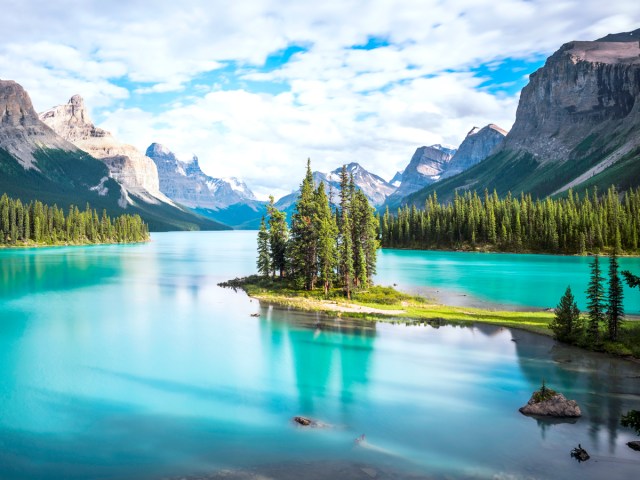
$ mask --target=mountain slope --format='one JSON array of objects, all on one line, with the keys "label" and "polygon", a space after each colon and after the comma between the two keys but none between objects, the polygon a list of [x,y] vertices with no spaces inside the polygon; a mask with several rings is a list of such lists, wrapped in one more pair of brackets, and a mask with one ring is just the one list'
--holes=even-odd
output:
[{"label": "mountain slope", "polygon": [[160,191],[172,200],[190,208],[200,215],[240,229],[258,229],[261,217],[266,213],[266,203],[257,201],[255,195],[244,182],[234,177],[224,178],[216,178],[206,175],[200,168],[198,159],[195,155],[192,160],[187,162],[178,159],[175,154],[161,144],[153,143],[147,149],[146,156],[152,159],[157,167],[159,178]]},{"label": "mountain slope", "polygon": [[[638,38],[640,30],[628,33],[611,35],[597,41],[576,41],[564,45],[546,61],[545,65],[530,76],[530,82],[522,91],[514,125],[504,141],[490,157],[465,172],[437,183],[409,196],[404,202],[421,205],[429,194],[436,190],[441,199],[450,200],[456,190],[469,190],[496,189],[499,194],[529,192],[538,197],[563,193],[569,188],[582,188],[589,185],[597,185],[606,189],[612,182],[622,189],[640,184],[640,176],[630,177],[640,159],[640,49]],[[619,168],[624,162],[626,169]]]},{"label": "mountain slope", "polygon": [[96,210],[106,209],[110,215],[118,215],[123,213],[140,214],[152,230],[201,229],[217,229],[226,227],[217,223],[171,205],[161,203],[149,204],[135,194],[130,194],[112,177],[106,165],[62,138],[40,120],[26,91],[18,83],[0,80],[0,192],[25,201],[38,200],[65,208],[72,204],[83,208],[88,201]]},{"label": "mountain slope", "polygon": [[474,127],[467,135],[446,167],[445,171],[441,174],[441,180],[458,174],[470,168],[485,159],[498,147],[502,144],[507,132],[494,124],[490,124],[482,128]]}]

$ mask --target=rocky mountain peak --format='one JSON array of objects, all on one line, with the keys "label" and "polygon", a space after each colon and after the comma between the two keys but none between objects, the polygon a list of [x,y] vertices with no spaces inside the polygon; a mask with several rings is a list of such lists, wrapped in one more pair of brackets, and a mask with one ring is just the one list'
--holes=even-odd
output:
[{"label": "rocky mountain peak", "polygon": [[157,168],[153,161],[145,156],[134,147],[120,142],[108,132],[95,126],[90,119],[83,98],[79,95],[73,95],[67,104],[56,106],[49,110],[40,114],[40,119],[64,139],[72,143],[82,150],[101,160],[108,166],[111,176],[128,190],[141,196],[150,202],[171,202],[160,192]]},{"label": "rocky mountain peak", "polygon": [[473,127],[469,132],[447,166],[441,177],[442,179],[450,177],[462,172],[472,167],[486,158],[502,144],[507,133],[506,131],[494,124],[489,124],[482,128]]},{"label": "rocky mountain peak", "polygon": [[15,157],[24,168],[31,168],[38,169],[33,153],[35,150],[43,148],[60,149],[66,151],[76,150],[73,146],[59,137],[48,127],[40,121],[28,94],[20,84],[10,80],[0,80],[0,147]]}]

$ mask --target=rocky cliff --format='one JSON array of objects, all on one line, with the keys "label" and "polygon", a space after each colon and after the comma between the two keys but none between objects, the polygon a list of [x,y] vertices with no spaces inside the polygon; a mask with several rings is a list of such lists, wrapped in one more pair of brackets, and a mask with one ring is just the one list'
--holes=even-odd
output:
[{"label": "rocky cliff", "polygon": [[601,189],[614,185],[623,190],[640,185],[640,29],[633,32],[609,35],[597,41],[576,41],[565,44],[547,60],[544,66],[530,76],[529,84],[522,90],[514,125],[502,143],[488,158],[460,175],[445,179],[410,196],[403,202],[421,205],[426,197],[436,189],[441,199],[450,199],[455,191],[494,189],[500,194],[529,192],[538,197],[554,194],[560,194],[570,188],[581,190],[588,187],[597,186]]},{"label": "rocky cliff", "polygon": [[479,163],[487,157],[502,144],[507,132],[494,124],[490,124],[482,128],[473,127],[469,132],[446,167],[445,171],[441,174],[441,179],[451,177],[464,171]]},{"label": "rocky cliff", "polygon": [[193,208],[220,209],[239,203],[256,200],[255,196],[245,183],[235,177],[223,178],[214,178],[205,174],[200,168],[198,159],[195,155],[190,162],[180,161],[170,150],[158,143],[153,143],[147,149],[146,156],[152,159],[158,169],[160,191],[168,197],[177,202]]},{"label": "rocky cliff", "polygon": [[124,186],[130,193],[134,193],[152,202],[156,201],[171,202],[160,191],[158,173],[156,166],[152,160],[141,153],[133,146],[121,143],[108,132],[95,126],[90,119],[83,100],[79,95],[74,95],[67,104],[57,106],[40,114],[40,119],[59,135],[82,150],[101,160],[108,166],[111,177]]},{"label": "rocky cliff", "polygon": [[446,170],[456,151],[456,150],[438,144],[430,146],[424,146],[417,148],[408,165],[402,173],[402,180],[400,185],[394,193],[389,196],[388,203],[393,206],[398,203],[405,197],[410,194],[438,181]]},{"label": "rocky cliff", "polygon": [[57,135],[51,129],[41,122],[26,91],[16,82],[8,80],[0,80],[0,147],[13,156],[25,169],[39,169],[34,155],[35,150],[52,149],[74,152],[78,149]]}]

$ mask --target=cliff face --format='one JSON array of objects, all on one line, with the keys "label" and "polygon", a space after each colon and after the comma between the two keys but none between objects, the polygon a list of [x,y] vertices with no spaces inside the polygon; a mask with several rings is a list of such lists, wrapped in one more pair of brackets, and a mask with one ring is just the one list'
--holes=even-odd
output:
[{"label": "cliff face", "polygon": [[464,171],[479,163],[490,155],[503,142],[507,132],[494,124],[490,124],[482,128],[473,127],[461,144],[442,174],[441,179],[448,178]]},{"label": "cliff face", "polygon": [[152,160],[145,156],[134,147],[117,141],[110,133],[95,126],[90,119],[82,98],[78,95],[74,95],[67,104],[57,106],[46,112],[40,114],[40,119],[59,135],[82,150],[101,160],[108,166],[111,176],[125,187],[129,192],[134,193],[152,202],[159,200],[166,202],[170,201],[160,191],[158,173],[156,166]]},{"label": "cliff face", "polygon": [[58,136],[51,129],[41,122],[26,91],[17,82],[6,80],[0,80],[0,147],[16,158],[25,169],[38,169],[33,153],[39,149],[55,149],[67,151],[78,151],[75,147]]},{"label": "cliff face", "polygon": [[633,32],[613,34],[596,41],[576,41],[565,44],[547,60],[544,66],[530,76],[530,83],[522,90],[514,125],[503,141],[488,158],[459,175],[445,179],[406,198],[403,202],[421,205],[426,197],[436,190],[440,199],[451,199],[455,191],[494,189],[500,194],[528,192],[538,197],[561,193],[570,188],[582,189],[596,186],[603,190],[614,184],[621,191],[640,185],[640,29]]},{"label": "cliff face", "polygon": [[193,208],[221,209],[239,203],[255,200],[255,196],[245,183],[233,177],[223,179],[210,177],[202,172],[199,165],[198,158],[194,156],[191,162],[184,162],[180,160],[167,148],[157,143],[153,143],[146,151],[146,156],[152,159],[157,167],[160,191],[168,197],[177,202]]},{"label": "cliff face", "polygon": [[395,192],[389,196],[388,204],[394,205],[399,202],[403,198],[424,187],[438,181],[446,170],[456,151],[457,150],[437,145],[419,147],[412,157],[410,162],[403,172],[401,183]]}]

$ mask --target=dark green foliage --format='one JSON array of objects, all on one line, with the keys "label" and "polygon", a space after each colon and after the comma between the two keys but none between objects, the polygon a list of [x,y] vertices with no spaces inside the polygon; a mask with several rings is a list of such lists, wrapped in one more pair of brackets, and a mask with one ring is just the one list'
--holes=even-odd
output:
[{"label": "dark green foliage", "polygon": [[23,204],[20,199],[14,200],[4,194],[0,199],[0,245],[8,245],[17,246],[35,244],[53,245],[64,244],[122,243],[145,241],[149,239],[149,231],[147,226],[138,215],[121,215],[112,220],[104,210],[101,217],[87,204],[85,210],[81,212],[76,206],[71,206],[66,215],[63,210],[55,205],[51,206],[46,205],[39,201],[33,201],[27,204]]},{"label": "dark green foliage", "polygon": [[609,270],[609,285],[607,297],[607,315],[609,340],[613,341],[617,341],[620,324],[624,316],[623,299],[623,285],[618,273],[619,267],[615,248],[610,255]]},{"label": "dark green foliage", "polygon": [[558,340],[567,343],[576,343],[582,334],[582,326],[580,320],[580,312],[569,285],[554,311],[555,315],[549,326],[554,333],[554,337]]},{"label": "dark green foliage", "polygon": [[621,424],[623,427],[627,427],[631,428],[635,430],[636,434],[640,435],[640,411],[635,410],[631,410],[627,412],[627,414],[622,416],[621,420]]},{"label": "dark green foliage", "polygon": [[274,275],[278,274],[281,278],[284,277],[287,265],[287,244],[289,235],[288,228],[286,221],[286,214],[278,210],[274,205],[274,199],[271,195],[270,202],[267,207],[268,214],[269,238],[269,242],[271,257],[271,265],[274,271]]},{"label": "dark green foliage", "polygon": [[271,272],[271,260],[269,242],[269,234],[266,228],[265,218],[262,217],[258,234],[258,250],[257,269],[259,274],[263,276],[268,276]]},{"label": "dark green foliage", "polygon": [[[290,233],[286,229],[286,214],[276,209],[272,198],[268,210],[268,242],[270,253],[269,263],[282,277],[286,276],[287,284],[306,291],[313,291],[319,279],[326,296],[335,284],[350,298],[353,290],[361,290],[371,285],[371,278],[374,274],[378,244],[378,220],[364,195],[356,189],[343,166],[339,208],[334,213],[322,182],[314,191],[310,163],[308,161],[306,175],[302,183],[299,196],[292,217]],[[258,268],[261,275],[265,276],[264,267],[265,234],[261,229],[259,236]]]},{"label": "dark green foliage", "polygon": [[450,204],[440,204],[435,193],[427,198],[424,209],[405,206],[392,216],[388,210],[383,215],[380,227],[383,247],[430,249],[444,248],[465,249],[485,249],[516,252],[525,251],[576,254],[615,249],[617,244],[622,252],[639,253],[640,221],[640,189],[627,191],[622,198],[612,186],[604,195],[598,195],[597,190],[586,192],[581,196],[569,191],[566,198],[533,200],[531,195],[522,195],[517,199],[508,194],[501,199],[496,191],[490,195],[486,189],[483,197],[469,191],[460,196],[456,194]]},{"label": "dark green foliage", "polygon": [[629,271],[623,271],[621,272],[630,288],[640,287],[640,277],[634,275]]},{"label": "dark green foliage", "polygon": [[600,325],[605,321],[604,307],[604,294],[603,279],[599,263],[599,256],[596,254],[590,267],[591,269],[591,275],[588,287],[586,292],[588,300],[587,311],[588,309],[587,341],[592,345],[597,346],[601,343],[600,334]]}]

